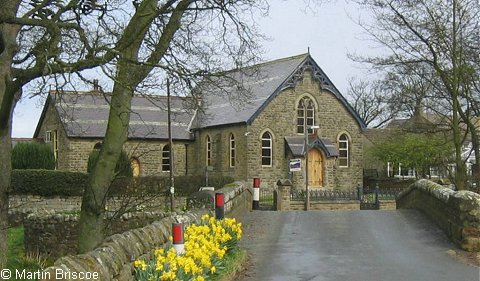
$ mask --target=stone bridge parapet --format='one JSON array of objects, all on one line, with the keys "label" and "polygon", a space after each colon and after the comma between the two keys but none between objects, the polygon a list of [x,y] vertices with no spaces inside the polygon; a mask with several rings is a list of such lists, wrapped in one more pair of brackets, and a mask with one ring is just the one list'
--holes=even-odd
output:
[{"label": "stone bridge parapet", "polygon": [[[52,267],[48,268],[40,274],[39,281],[62,280],[78,280],[83,279],[87,280],[118,281],[130,281],[134,279],[133,273],[134,271],[133,262],[139,258],[148,259],[152,256],[153,250],[167,243],[171,233],[172,223],[182,222],[186,225],[199,222],[202,215],[208,213],[213,213],[208,209],[194,210],[183,213],[172,213],[156,221],[141,228],[132,229],[122,233],[112,235],[105,239],[97,249],[82,255],[72,255],[63,257],[57,260]],[[252,191],[243,183],[237,182],[216,191],[225,194],[225,212],[227,217],[241,218],[245,212],[251,210],[252,202]],[[97,274],[97,278],[72,278],[72,276],[88,276],[85,274]],[[28,229],[28,223],[24,226]]]},{"label": "stone bridge parapet", "polygon": [[464,250],[472,252],[480,252],[480,194],[469,191],[456,191],[424,179],[416,182],[398,196],[397,201],[397,208],[412,208],[420,210],[436,222],[443,231],[456,243]]}]

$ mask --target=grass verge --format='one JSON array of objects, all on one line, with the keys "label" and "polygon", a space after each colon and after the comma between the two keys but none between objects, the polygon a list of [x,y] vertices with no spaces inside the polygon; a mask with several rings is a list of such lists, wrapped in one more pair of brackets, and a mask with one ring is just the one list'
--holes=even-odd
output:
[{"label": "grass verge", "polygon": [[[25,254],[24,239],[24,227],[15,227],[9,229],[8,234],[8,243],[7,268],[12,272],[12,276],[9,280],[15,281],[26,280],[32,280],[32,278],[28,277],[27,273],[33,273],[43,269],[46,265],[46,259],[39,255],[31,254]],[[20,273],[24,272],[27,274],[16,274],[17,272]]]},{"label": "grass verge", "polygon": [[207,280],[218,281],[232,281],[237,279],[236,277],[237,273],[241,272],[244,268],[246,264],[248,256],[245,250],[237,249],[228,254],[225,258],[225,265],[223,270],[221,274],[213,276]]}]

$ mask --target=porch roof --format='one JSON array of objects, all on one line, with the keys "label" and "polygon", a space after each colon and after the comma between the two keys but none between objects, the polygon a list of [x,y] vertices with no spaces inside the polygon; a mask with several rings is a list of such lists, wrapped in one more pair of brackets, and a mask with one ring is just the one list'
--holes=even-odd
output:
[{"label": "porch roof", "polygon": [[[309,149],[316,148],[322,150],[328,158],[333,157],[338,157],[339,153],[337,147],[327,138],[320,138],[315,135],[309,137]],[[290,136],[285,138],[286,146],[292,153],[296,157],[303,156],[305,139],[301,136]]]}]

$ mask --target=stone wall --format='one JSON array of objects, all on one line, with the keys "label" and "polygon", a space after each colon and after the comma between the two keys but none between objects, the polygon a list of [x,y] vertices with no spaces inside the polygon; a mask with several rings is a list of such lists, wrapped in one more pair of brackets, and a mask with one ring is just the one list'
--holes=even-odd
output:
[{"label": "stone wall", "polygon": [[[359,201],[355,200],[347,200],[343,201],[330,201],[314,202],[310,202],[310,210],[324,210],[322,211],[329,210],[360,210],[360,205]],[[291,201],[290,204],[290,210],[304,210],[305,208],[305,203],[302,201]]]},{"label": "stone wall", "polygon": [[[46,197],[27,195],[14,195],[9,198],[9,225],[12,226],[22,225],[26,217],[30,214],[41,214],[45,215],[62,214],[74,214],[80,211],[82,198],[74,196],[68,197]],[[170,209],[170,198],[162,196],[153,196],[151,197],[130,197],[126,198],[120,197],[113,197],[108,200],[106,208],[110,211],[117,211],[121,206],[125,206],[130,210],[136,211],[161,212]],[[175,197],[175,203],[176,209],[183,209],[186,205],[186,197]],[[124,200],[128,199],[128,203]]]},{"label": "stone wall", "polygon": [[62,257],[55,262],[53,266],[44,270],[39,281],[62,280],[75,280],[69,276],[81,273],[85,275],[90,274],[91,278],[85,278],[85,280],[95,280],[108,281],[112,280],[123,281],[133,280],[133,261],[137,259],[150,257],[153,250],[167,243],[171,232],[172,223],[182,222],[186,225],[199,222],[203,212],[188,212],[188,213],[169,216],[157,221],[142,228],[135,229],[108,237],[99,247],[92,251],[82,255]]},{"label": "stone wall", "polygon": [[253,196],[253,192],[252,188],[247,186],[244,182],[235,182],[235,184],[226,186],[218,191],[224,193],[225,197],[225,212],[226,216],[232,218],[241,219],[246,213],[252,209]]},{"label": "stone wall", "polygon": [[[168,238],[171,234],[172,223],[177,222],[181,222],[187,225],[199,222],[202,215],[206,213],[213,213],[209,210],[197,210],[185,213],[169,215],[144,227],[127,231],[121,234],[116,234],[109,237],[96,249],[88,253],[82,255],[62,257],[55,262],[53,266],[46,269],[41,275],[40,281],[61,280],[74,280],[69,278],[68,274],[72,275],[80,273],[84,274],[88,273],[91,275],[96,274],[97,278],[93,277],[86,280],[117,281],[132,281],[134,269],[132,264],[134,260],[141,258],[150,258],[153,250],[160,247],[168,242]],[[225,208],[226,216],[231,217],[240,218],[246,212],[251,209],[252,201],[252,189],[240,182],[227,186],[217,191],[225,194]]]},{"label": "stone wall", "polygon": [[[28,195],[14,195],[9,197],[9,209],[14,212],[30,213],[45,212],[71,212],[80,211],[82,198],[78,196],[60,197],[47,197]],[[170,207],[170,197],[160,196],[154,196],[137,197],[117,197],[117,196],[109,198],[106,205],[107,210],[113,211],[126,204],[129,206],[136,206],[138,210],[151,211],[162,211]],[[175,206],[178,208],[183,208],[186,203],[186,197],[175,197]],[[124,201],[128,199],[128,204]]]},{"label": "stone wall", "polygon": [[[49,258],[56,259],[62,256],[76,254],[78,250],[78,228],[79,218],[78,214],[30,214],[24,220],[24,239],[25,249],[27,253],[37,253]],[[170,215],[169,213],[161,212],[139,212],[123,214],[120,218],[109,220],[109,226],[107,235],[111,235],[124,232],[131,229],[142,227]]]},{"label": "stone wall", "polygon": [[461,246],[461,248],[467,251],[480,251],[480,195],[470,191],[455,191],[427,180],[419,180],[398,196],[397,203],[397,208],[412,208],[419,209],[432,219],[453,241]]}]

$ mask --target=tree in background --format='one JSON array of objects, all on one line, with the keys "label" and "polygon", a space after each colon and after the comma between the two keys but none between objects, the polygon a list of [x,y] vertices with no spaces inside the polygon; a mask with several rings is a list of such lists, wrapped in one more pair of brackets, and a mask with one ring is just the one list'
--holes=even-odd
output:
[{"label": "tree in background", "polygon": [[349,86],[347,96],[348,100],[355,110],[365,122],[368,127],[378,128],[383,126],[393,119],[400,113],[399,108],[391,105],[390,102],[390,93],[384,90],[380,81],[375,81],[357,80],[353,78],[349,80]]},{"label": "tree in background", "polygon": [[476,0],[459,0],[441,1],[427,0],[415,1],[357,0],[360,6],[370,11],[373,16],[372,22],[362,22],[361,25],[375,42],[383,46],[388,50],[388,54],[384,55],[365,57],[357,57],[358,61],[365,62],[371,65],[374,69],[386,71],[394,71],[398,66],[413,72],[417,69],[424,68],[433,76],[421,77],[435,89],[436,101],[446,107],[454,148],[455,175],[454,180],[456,188],[460,190],[465,189],[467,179],[465,161],[462,157],[464,143],[466,134],[462,122],[474,139],[477,132],[473,129],[472,116],[469,110],[471,101],[465,97],[472,89],[474,81],[478,81],[480,59],[478,55],[478,48],[480,41],[478,34],[478,29],[480,25],[480,3]]},{"label": "tree in background", "polygon": [[445,171],[447,170],[447,165],[451,160],[453,150],[453,146],[451,142],[445,141],[445,137],[440,134],[435,135],[431,134],[420,134],[409,133],[400,135],[378,144],[374,145],[368,153],[385,163],[390,162],[397,165],[400,164],[404,167],[413,168],[418,172],[415,176],[425,178],[429,175],[430,168],[439,168]]},{"label": "tree in background", "polygon": [[55,161],[53,153],[50,146],[46,144],[35,142],[25,142],[16,144],[12,151],[12,169],[44,169],[51,170],[55,169]]}]

